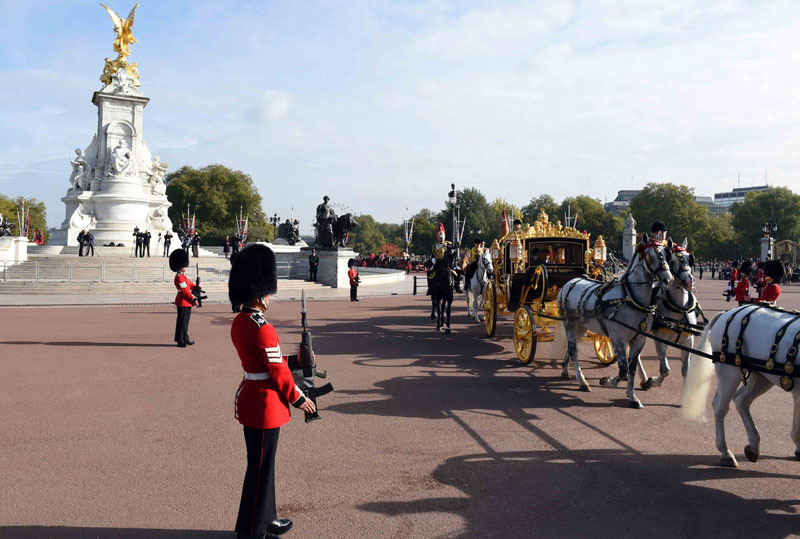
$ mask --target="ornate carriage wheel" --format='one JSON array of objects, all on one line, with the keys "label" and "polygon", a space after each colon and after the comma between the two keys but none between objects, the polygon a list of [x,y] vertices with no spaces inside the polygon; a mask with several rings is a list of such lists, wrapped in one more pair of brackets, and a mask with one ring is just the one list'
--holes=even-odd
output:
[{"label": "ornate carriage wheel", "polygon": [[525,305],[516,310],[514,321],[514,344],[517,357],[520,362],[527,365],[532,361],[535,355],[537,345],[536,328],[536,320],[532,311],[529,306]]},{"label": "ornate carriage wheel", "polygon": [[497,304],[496,287],[494,281],[490,280],[487,284],[484,296],[484,302],[483,306],[484,312],[484,322],[488,337],[493,337],[495,333],[496,329]]},{"label": "ornate carriage wheel", "polygon": [[614,362],[615,358],[613,347],[609,338],[605,336],[594,334],[596,335],[592,335],[593,346],[595,351],[596,356],[602,364],[609,365]]}]

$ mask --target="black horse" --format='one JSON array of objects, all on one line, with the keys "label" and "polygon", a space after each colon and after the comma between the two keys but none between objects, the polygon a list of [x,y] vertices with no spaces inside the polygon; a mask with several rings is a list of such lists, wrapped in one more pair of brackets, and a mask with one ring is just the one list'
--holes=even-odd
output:
[{"label": "black horse", "polygon": [[451,333],[450,324],[451,308],[453,300],[457,277],[455,273],[457,255],[456,250],[452,247],[448,247],[442,260],[438,262],[434,268],[435,273],[431,283],[432,312],[430,317],[437,320],[437,330],[444,330],[445,333]]},{"label": "black horse", "polygon": [[356,228],[358,223],[351,213],[346,213],[346,214],[339,216],[333,224],[334,245],[346,247],[347,245],[350,230]]}]

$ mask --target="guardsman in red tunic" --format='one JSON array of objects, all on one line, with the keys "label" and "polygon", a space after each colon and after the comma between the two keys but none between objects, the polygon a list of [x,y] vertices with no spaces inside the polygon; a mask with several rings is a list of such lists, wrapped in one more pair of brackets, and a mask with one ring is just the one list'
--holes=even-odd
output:
[{"label": "guardsman in red tunic", "polygon": [[177,315],[175,335],[174,339],[178,347],[184,347],[195,344],[189,337],[188,332],[189,319],[190,319],[192,306],[196,304],[197,300],[192,292],[195,285],[185,274],[186,270],[189,265],[189,260],[188,253],[184,250],[179,248],[175,250],[170,254],[169,261],[170,269],[176,272],[174,283],[178,291],[174,302],[177,307]]},{"label": "guardsman in red tunic", "polygon": [[348,275],[350,287],[350,297],[351,301],[359,301],[357,297],[357,293],[358,287],[360,280],[356,267],[356,263],[354,259],[349,259],[348,264],[349,268]]},{"label": "guardsman in red tunic", "polygon": [[242,305],[242,311],[235,317],[231,329],[231,337],[245,373],[235,396],[235,416],[243,426],[247,453],[247,464],[236,526],[237,537],[241,538],[258,537],[274,538],[292,529],[291,519],[277,519],[274,480],[274,464],[280,428],[290,420],[290,405],[312,414],[316,409],[314,403],[296,386],[275,329],[263,315],[269,308],[270,296],[278,290],[275,254],[265,245],[255,244],[243,249],[234,257],[229,278],[229,299],[233,305]]},{"label": "guardsman in red tunic", "polygon": [[741,305],[750,302],[749,291],[750,285],[749,276],[751,269],[751,262],[747,260],[742,263],[739,275],[740,278],[734,289],[735,300]]},{"label": "guardsman in red tunic", "polygon": [[784,276],[784,269],[782,264],[776,260],[767,260],[764,265],[764,276],[765,284],[758,301],[768,302],[774,305],[779,297],[781,292],[778,284]]}]

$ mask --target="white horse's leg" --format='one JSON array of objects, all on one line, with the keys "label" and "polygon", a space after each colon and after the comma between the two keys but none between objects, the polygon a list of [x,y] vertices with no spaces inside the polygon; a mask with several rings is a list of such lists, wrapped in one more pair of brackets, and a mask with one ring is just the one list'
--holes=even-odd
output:
[{"label": "white horse's leg", "polygon": [[578,332],[579,329],[583,330],[576,325],[574,328],[573,338],[570,339],[570,345],[572,348],[572,361],[580,391],[586,392],[590,392],[591,388],[584,376],[580,367],[578,358],[577,347],[578,342],[577,338],[579,334],[581,335],[585,332],[583,331]]},{"label": "white horse's leg", "polygon": [[715,368],[717,376],[717,389],[712,404],[714,410],[716,433],[716,446],[720,453],[720,465],[726,467],[739,467],[734,455],[728,449],[725,434],[724,419],[729,409],[730,403],[740,383],[740,370],[732,366],[716,364]]},{"label": "white horse's leg", "polygon": [[639,409],[643,408],[643,405],[635,395],[634,384],[637,366],[641,364],[640,354],[645,344],[645,337],[641,335],[637,335],[629,344],[629,355],[628,362],[629,368],[627,386],[627,391],[628,403],[630,408]]},{"label": "white horse's leg", "polygon": [[794,401],[794,409],[793,424],[791,433],[791,437],[796,446],[795,455],[796,458],[800,459],[800,387],[796,386],[795,387],[792,392]]},{"label": "white horse's leg", "polygon": [[760,453],[760,436],[754,422],[750,411],[750,407],[755,399],[762,395],[774,385],[758,372],[753,372],[745,385],[739,388],[734,395],[733,400],[738,412],[742,419],[748,438],[748,445],[745,446],[744,452],[746,457],[752,462],[756,462]]},{"label": "white horse's leg", "polygon": [[[691,359],[691,354],[686,351],[682,351],[682,355],[681,376],[685,379],[689,366]],[[690,334],[684,345],[690,348],[694,349],[694,336]]]},{"label": "white horse's leg", "polygon": [[473,302],[471,297],[470,297],[472,293],[471,287],[465,290],[465,296],[468,312],[468,316],[473,319],[473,313],[472,308]]},{"label": "white horse's leg", "polygon": [[[669,347],[665,344],[660,342],[656,342],[656,349],[659,360],[659,376],[647,378],[646,381],[642,382],[641,387],[644,391],[653,387],[660,387],[670,372],[667,353]],[[686,354],[686,351],[681,353]]]},{"label": "white horse's leg", "polygon": [[628,376],[628,349],[627,342],[620,338],[610,338],[614,353],[618,363],[618,375],[614,377],[602,377],[599,382],[601,385],[609,387],[616,387],[621,380],[627,380]]}]

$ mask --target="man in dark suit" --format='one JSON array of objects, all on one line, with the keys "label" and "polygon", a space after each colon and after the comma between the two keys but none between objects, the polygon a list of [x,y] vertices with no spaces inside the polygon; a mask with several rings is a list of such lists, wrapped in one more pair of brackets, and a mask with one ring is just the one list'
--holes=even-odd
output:
[{"label": "man in dark suit", "polygon": [[152,235],[148,229],[142,235],[142,257],[144,257],[146,252],[148,257],[150,257],[150,244]]},{"label": "man in dark suit", "polygon": [[142,243],[142,235],[138,226],[134,228],[133,234],[135,242],[135,252],[134,257],[141,257]]},{"label": "man in dark suit", "polygon": [[85,230],[81,230],[77,237],[77,240],[79,244],[79,257],[85,256],[84,255],[84,249],[86,232]]},{"label": "man in dark suit", "polygon": [[319,264],[319,258],[316,253],[316,249],[312,249],[311,256],[310,254],[308,258],[309,264],[309,281],[316,282],[318,266]]},{"label": "man in dark suit", "polygon": [[164,257],[168,256],[173,235],[172,234],[170,230],[167,230],[164,236],[164,250],[163,255]]}]

